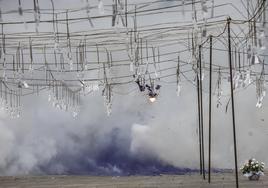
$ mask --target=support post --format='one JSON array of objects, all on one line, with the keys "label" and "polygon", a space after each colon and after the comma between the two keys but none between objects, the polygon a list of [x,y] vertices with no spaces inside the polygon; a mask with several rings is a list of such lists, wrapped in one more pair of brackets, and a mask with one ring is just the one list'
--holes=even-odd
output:
[{"label": "support post", "polygon": [[211,117],[212,119],[211,113],[212,115],[211,111],[212,103],[211,104],[212,92],[212,35],[210,35],[210,58],[209,63],[210,65],[209,70],[210,74],[209,75],[209,141],[208,146],[209,144],[208,151],[209,149],[208,154],[208,183],[212,182],[211,181]]},{"label": "support post", "polygon": [[203,179],[206,179],[205,174],[205,169],[204,152],[204,135],[203,126],[204,128],[203,123],[203,97],[202,80],[202,71],[201,50],[202,46],[200,44],[199,47],[199,78],[200,86],[199,84],[200,88],[200,115],[201,131],[201,138],[202,154],[202,167]]},{"label": "support post", "polygon": [[236,184],[236,188],[238,188],[239,187],[238,176],[237,156],[237,150],[236,137],[236,133],[235,116],[234,100],[233,87],[233,81],[232,64],[231,40],[230,25],[231,20],[230,16],[227,20],[228,34],[228,45],[229,59],[229,63],[230,81],[231,97],[232,115],[233,133],[233,139],[234,149],[235,167]]},{"label": "support post", "polygon": [[197,83],[197,91],[198,107],[198,126],[199,142],[199,158],[200,162],[199,160],[200,168],[200,175],[202,175],[203,171],[202,156],[202,152],[201,137],[201,123],[200,108],[200,94],[199,77],[197,72],[196,83],[197,81],[196,85]]}]

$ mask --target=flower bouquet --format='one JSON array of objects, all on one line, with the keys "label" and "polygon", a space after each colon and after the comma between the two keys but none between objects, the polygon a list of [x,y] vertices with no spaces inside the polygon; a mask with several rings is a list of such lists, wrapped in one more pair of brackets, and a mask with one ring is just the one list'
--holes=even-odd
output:
[{"label": "flower bouquet", "polygon": [[251,159],[245,162],[245,163],[240,169],[245,177],[248,177],[249,180],[259,180],[260,176],[263,175],[264,175],[264,166],[265,164],[263,162],[259,163],[256,159],[252,158],[254,159]]}]

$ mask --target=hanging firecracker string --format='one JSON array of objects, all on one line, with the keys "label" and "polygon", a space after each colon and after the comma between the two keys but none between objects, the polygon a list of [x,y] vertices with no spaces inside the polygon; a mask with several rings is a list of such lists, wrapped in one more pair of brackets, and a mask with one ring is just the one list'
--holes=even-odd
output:
[{"label": "hanging firecracker string", "polygon": [[20,16],[23,16],[23,11],[21,3],[21,0],[18,0],[19,8],[18,6],[18,11]]},{"label": "hanging firecracker string", "polygon": [[2,11],[0,7],[0,22],[3,22]]},{"label": "hanging firecracker string", "polygon": [[36,33],[40,32],[38,30],[38,29],[40,21],[40,11],[39,4],[38,0],[33,0],[34,9],[34,13],[35,27]]},{"label": "hanging firecracker string", "polygon": [[91,18],[90,13],[90,7],[89,0],[86,0],[86,11],[88,19],[89,22],[92,28],[94,28],[94,25]]},{"label": "hanging firecracker string", "polygon": [[176,93],[177,91],[177,96],[180,96],[181,89],[181,85],[180,80],[181,82],[180,73],[180,56],[178,56],[178,58],[177,71],[176,70],[177,76],[176,74],[177,78],[177,86]]},{"label": "hanging firecracker string", "polygon": [[261,106],[262,108],[262,102],[264,98],[266,95],[265,80],[265,70],[263,65],[261,74],[259,78],[256,75],[256,88],[257,102],[256,107],[260,108]]},{"label": "hanging firecracker string", "polygon": [[211,0],[211,18],[215,17],[214,16],[214,10],[215,4],[214,0]]},{"label": "hanging firecracker string", "polygon": [[217,93],[216,91],[217,95],[217,106],[216,104],[217,108],[222,105],[221,101],[222,93],[223,93],[222,88],[222,80],[221,69],[219,68],[218,72],[217,87]]},{"label": "hanging firecracker string", "polygon": [[29,44],[30,58],[30,62],[29,69],[28,70],[31,75],[32,75],[33,71],[34,71],[33,64],[33,56],[32,41],[30,37],[29,39]]}]

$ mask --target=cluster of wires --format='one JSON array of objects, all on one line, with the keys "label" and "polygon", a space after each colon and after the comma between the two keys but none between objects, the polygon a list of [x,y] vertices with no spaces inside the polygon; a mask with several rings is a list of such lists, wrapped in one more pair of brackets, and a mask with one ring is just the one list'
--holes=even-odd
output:
[{"label": "cluster of wires", "polygon": [[[51,8],[42,8],[38,0],[33,0],[33,9],[23,9],[23,1],[18,0],[18,10],[1,11],[1,26],[0,61],[1,65],[0,78],[5,87],[0,92],[6,94],[10,93],[21,96],[37,93],[41,90],[49,89],[57,102],[66,108],[70,103],[72,108],[77,110],[80,103],[80,95],[84,95],[102,88],[106,103],[110,106],[113,91],[120,86],[140,89],[141,87],[148,88],[148,95],[151,99],[152,93],[158,95],[161,83],[177,84],[179,91],[182,82],[188,82],[196,87],[195,81],[200,69],[198,62],[202,60],[202,74],[199,78],[206,79],[206,71],[208,71],[208,57],[205,52],[209,49],[207,42],[210,35],[215,38],[213,46],[213,56],[225,56],[227,52],[227,35],[226,31],[227,17],[232,17],[231,27],[233,48],[232,49],[232,57],[234,61],[235,83],[237,88],[246,88],[250,80],[261,77],[265,85],[266,53],[266,1],[241,0],[242,10],[235,4],[217,0],[153,0],[143,1],[113,0],[107,3],[101,0],[94,2],[85,1],[80,8],[68,9],[57,9],[53,1],[51,0]],[[218,75],[217,89],[214,94],[221,98],[221,80],[228,80],[228,62],[223,58],[212,63],[212,71],[214,75]],[[221,14],[224,9],[232,9],[232,13]],[[15,29],[24,25],[26,27],[19,32]],[[8,18],[13,14],[19,18],[15,20]],[[12,99],[4,99],[5,103],[10,104]],[[174,16],[183,17],[179,22]],[[153,91],[157,85],[157,94]]]}]

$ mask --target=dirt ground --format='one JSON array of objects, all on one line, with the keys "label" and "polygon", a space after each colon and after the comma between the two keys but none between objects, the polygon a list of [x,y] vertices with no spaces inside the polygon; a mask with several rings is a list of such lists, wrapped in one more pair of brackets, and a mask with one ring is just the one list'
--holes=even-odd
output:
[{"label": "dirt ground", "polygon": [[[203,180],[199,174],[183,175],[173,175],[151,176],[129,176],[125,177],[89,176],[18,176],[0,177],[0,187],[3,188],[70,188],[178,188],[182,187],[189,188],[199,187],[203,188],[210,187],[216,188],[227,187],[235,187],[235,181],[234,174],[230,173],[221,173],[217,174],[213,174],[211,184],[207,184],[207,180]],[[268,176],[262,176],[259,181],[250,181],[246,178],[241,175],[240,174],[239,179],[240,187],[251,188],[268,188]]]}]

